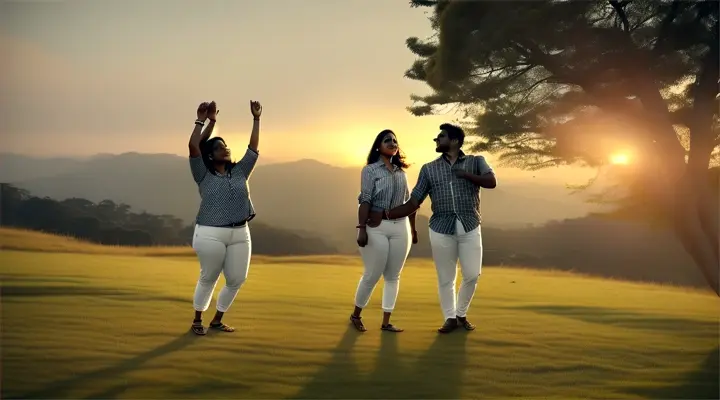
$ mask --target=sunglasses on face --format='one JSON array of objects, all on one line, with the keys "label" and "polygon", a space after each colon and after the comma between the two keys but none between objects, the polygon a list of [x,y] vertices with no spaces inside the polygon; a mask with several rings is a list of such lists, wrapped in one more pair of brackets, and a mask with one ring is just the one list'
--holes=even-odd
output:
[{"label": "sunglasses on face", "polygon": [[388,137],[383,140],[383,143],[392,143],[397,144],[397,140],[393,138]]}]

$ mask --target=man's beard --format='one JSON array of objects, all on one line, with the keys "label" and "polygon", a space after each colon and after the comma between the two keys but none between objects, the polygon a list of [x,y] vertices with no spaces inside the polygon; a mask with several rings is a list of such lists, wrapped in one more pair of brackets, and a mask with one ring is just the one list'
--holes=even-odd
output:
[{"label": "man's beard", "polygon": [[436,152],[440,153],[444,153],[448,151],[449,151],[449,146],[438,145],[437,147],[436,145]]}]

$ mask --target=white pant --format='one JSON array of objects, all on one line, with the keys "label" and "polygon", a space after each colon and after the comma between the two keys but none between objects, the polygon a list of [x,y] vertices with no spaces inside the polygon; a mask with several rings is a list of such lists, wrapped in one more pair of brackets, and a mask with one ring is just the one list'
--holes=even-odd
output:
[{"label": "white pant", "polygon": [[213,292],[221,272],[223,272],[226,283],[225,287],[220,291],[217,302],[217,311],[226,312],[229,308],[247,277],[251,253],[251,236],[248,226],[227,228],[196,225],[192,245],[198,257],[200,264],[200,276],[194,293],[194,307],[196,311],[206,311],[209,306]]},{"label": "white pant", "polygon": [[382,304],[383,312],[393,312],[399,291],[399,278],[406,259],[409,253],[411,244],[411,231],[408,217],[395,220],[382,220],[378,228],[367,227],[368,242],[365,247],[360,247],[359,249],[364,265],[364,273],[359,282],[355,298],[355,306],[362,308],[366,307],[373,291],[381,276],[385,277]]},{"label": "white pant", "polygon": [[[474,295],[481,270],[483,252],[481,231],[480,226],[469,232],[465,232],[461,222],[456,219],[456,231],[454,235],[441,234],[430,229],[430,239],[433,257],[438,277],[438,288],[440,304],[445,319],[458,317],[466,317],[469,306]],[[457,274],[457,262],[459,258],[462,275],[462,281],[457,297],[455,285]]]}]

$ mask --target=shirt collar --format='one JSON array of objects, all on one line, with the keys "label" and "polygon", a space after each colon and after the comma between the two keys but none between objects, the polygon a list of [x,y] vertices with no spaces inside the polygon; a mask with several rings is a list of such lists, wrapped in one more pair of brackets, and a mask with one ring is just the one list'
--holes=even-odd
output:
[{"label": "shirt collar", "polygon": [[[379,165],[387,170],[383,161],[381,157],[375,164]],[[399,167],[396,165],[391,163],[391,164],[393,168],[393,172],[398,170]]]},{"label": "shirt collar", "polygon": [[[461,150],[459,150],[458,159],[455,161],[460,161],[464,160],[466,156],[464,152]],[[449,161],[446,153],[443,153],[440,157],[439,159],[443,160],[448,163],[449,163]]]}]

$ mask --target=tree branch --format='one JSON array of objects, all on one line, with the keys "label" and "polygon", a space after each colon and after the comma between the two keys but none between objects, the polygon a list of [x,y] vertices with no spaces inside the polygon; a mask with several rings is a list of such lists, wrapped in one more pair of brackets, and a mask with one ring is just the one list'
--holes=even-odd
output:
[{"label": "tree branch", "polygon": [[664,44],[670,31],[671,26],[673,22],[679,13],[681,2],[676,0],[670,5],[670,10],[663,20],[660,26],[657,39],[655,43],[655,46],[652,51],[656,55],[662,51],[662,47]]},{"label": "tree branch", "polygon": [[624,32],[629,33],[630,31],[630,25],[627,16],[625,12],[624,7],[628,2],[622,1],[624,2],[619,2],[615,0],[610,0],[609,2],[616,12],[621,21],[623,28]]}]

